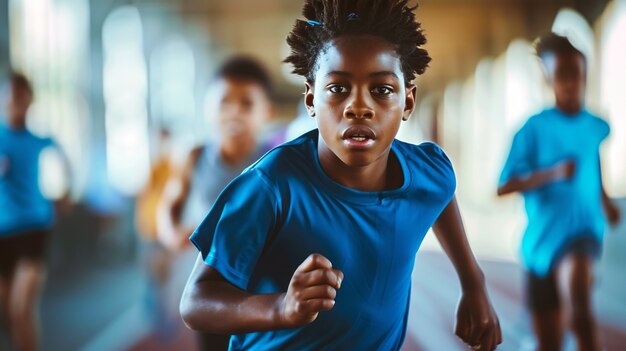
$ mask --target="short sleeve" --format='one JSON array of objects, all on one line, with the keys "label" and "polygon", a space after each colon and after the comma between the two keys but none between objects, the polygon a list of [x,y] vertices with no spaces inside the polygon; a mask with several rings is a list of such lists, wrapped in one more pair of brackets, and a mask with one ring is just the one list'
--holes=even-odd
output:
[{"label": "short sleeve", "polygon": [[205,263],[217,269],[228,281],[241,289],[246,290],[250,277],[266,243],[266,240],[274,230],[278,221],[280,204],[278,193],[268,178],[259,169],[252,169],[244,172],[230,183],[222,192],[205,218],[191,236],[190,239],[200,252]]},{"label": "short sleeve", "polygon": [[451,161],[440,146],[431,142],[427,142],[420,144],[420,148],[425,152],[431,164],[431,166],[440,177],[445,180],[449,192],[453,195],[456,189],[456,178],[453,166]]},{"label": "short sleeve", "polygon": [[54,139],[47,137],[45,138],[40,139],[40,143],[39,146],[40,150],[53,150],[56,154],[57,155],[63,159],[67,159],[67,156],[63,149]]},{"label": "short sleeve", "polygon": [[598,135],[601,142],[605,140],[610,134],[610,127],[608,123],[604,120],[602,119],[598,119]]},{"label": "short sleeve", "polygon": [[519,131],[514,136],[510,150],[499,179],[499,185],[502,185],[514,177],[522,177],[528,175],[535,170],[534,169],[532,154],[532,149],[533,145],[527,124]]}]

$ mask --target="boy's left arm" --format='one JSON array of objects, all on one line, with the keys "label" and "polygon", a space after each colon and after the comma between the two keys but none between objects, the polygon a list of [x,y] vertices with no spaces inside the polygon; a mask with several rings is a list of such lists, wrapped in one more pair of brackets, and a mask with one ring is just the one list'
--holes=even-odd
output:
[{"label": "boy's left arm", "polygon": [[614,225],[618,224],[621,220],[621,213],[619,208],[607,194],[605,190],[604,183],[602,180],[602,171],[600,166],[601,195],[602,199],[602,205],[604,209],[607,218],[610,224]]},{"label": "boy's left arm", "polygon": [[63,193],[61,195],[55,202],[55,206],[58,212],[62,214],[62,215],[66,215],[71,212],[73,204],[71,197],[71,189],[74,181],[72,169],[70,160],[64,149],[61,148],[58,144],[54,143],[54,147],[59,156],[59,160],[61,164],[62,171],[66,186]]},{"label": "boy's left arm", "polygon": [[462,294],[457,309],[457,318],[454,333],[475,350],[493,350],[503,341],[498,318],[490,302],[486,288],[484,276],[473,255],[466,237],[461,217],[455,197],[453,197],[434,224],[433,229],[438,240],[457,271],[462,289]]},{"label": "boy's left arm", "polygon": [[604,189],[604,186],[602,186],[602,201],[605,213],[610,224],[614,225],[618,224],[621,220],[621,212],[618,206],[614,203],[612,199],[609,198]]}]

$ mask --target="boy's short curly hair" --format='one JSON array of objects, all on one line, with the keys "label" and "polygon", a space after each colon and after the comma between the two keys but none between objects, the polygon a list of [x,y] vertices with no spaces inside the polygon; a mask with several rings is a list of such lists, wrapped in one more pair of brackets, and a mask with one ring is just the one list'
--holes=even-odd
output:
[{"label": "boy's short curly hair", "polygon": [[252,57],[245,55],[236,55],[227,59],[219,68],[215,77],[250,82],[257,84],[264,90],[268,97],[272,96],[273,90],[271,77],[265,67],[259,61]]},{"label": "boy's short curly hair", "polygon": [[421,46],[427,42],[420,25],[416,20],[414,12],[418,5],[408,6],[408,0],[305,0],[302,13],[307,20],[297,20],[291,32],[286,39],[291,49],[291,54],[283,61],[294,65],[293,73],[303,76],[309,81],[313,82],[317,66],[317,61],[321,53],[327,49],[327,44],[333,39],[343,35],[371,35],[383,38],[391,43],[399,56],[405,81],[407,85],[418,75],[423,74],[431,59],[426,51]]},{"label": "boy's short curly hair", "polygon": [[541,58],[548,54],[577,54],[586,59],[584,54],[573,45],[567,37],[559,35],[555,33],[550,33],[540,37],[534,42],[534,46],[537,56]]}]

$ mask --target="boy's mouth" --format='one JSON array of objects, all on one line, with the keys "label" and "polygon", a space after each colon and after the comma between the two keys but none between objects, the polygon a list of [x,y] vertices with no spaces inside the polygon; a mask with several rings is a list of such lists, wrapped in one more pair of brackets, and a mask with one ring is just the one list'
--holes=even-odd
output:
[{"label": "boy's mouth", "polygon": [[346,128],[342,134],[342,138],[347,146],[357,148],[365,148],[371,146],[376,138],[375,132],[370,128],[366,126],[358,125],[360,126],[353,126]]}]

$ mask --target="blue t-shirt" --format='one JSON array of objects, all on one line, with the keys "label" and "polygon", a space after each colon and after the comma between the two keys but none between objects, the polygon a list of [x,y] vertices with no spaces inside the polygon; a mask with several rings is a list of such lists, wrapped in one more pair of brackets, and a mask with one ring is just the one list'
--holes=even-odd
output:
[{"label": "blue t-shirt", "polygon": [[0,238],[24,231],[49,228],[52,224],[54,215],[52,203],[43,196],[39,187],[39,166],[40,154],[45,148],[53,145],[51,139],[38,137],[25,130],[16,130],[0,125]]},{"label": "blue t-shirt", "polygon": [[550,108],[530,118],[514,137],[511,149],[500,178],[500,186],[513,177],[522,177],[536,171],[552,167],[563,161],[572,160],[576,163],[574,176],[568,180],[555,182],[523,193],[528,220],[528,226],[522,240],[521,249],[522,262],[526,269],[540,276],[548,274],[555,266],[569,244],[575,240],[583,238],[601,242],[605,226],[605,218],[602,210],[601,195],[601,181],[599,151],[600,144],[608,136],[610,129],[606,122],[585,110],[573,116],[566,115],[555,108]]},{"label": "blue t-shirt", "polygon": [[215,268],[232,284],[248,292],[257,294],[285,292],[296,268],[312,253],[320,253],[329,259],[335,268],[342,270],[345,276],[336,298],[336,304],[331,311],[320,313],[316,321],[301,328],[235,335],[231,339],[230,350],[396,350],[401,347],[405,333],[410,292],[410,284],[415,255],[426,233],[453,196],[456,184],[451,162],[437,145],[428,142],[418,146],[394,140],[391,150],[401,165],[404,181],[399,189],[379,192],[367,192],[350,189],[331,180],[321,168],[317,151],[318,131],[314,130],[291,142],[278,146],[246,170],[226,187],[207,216],[191,237],[206,263]]}]

